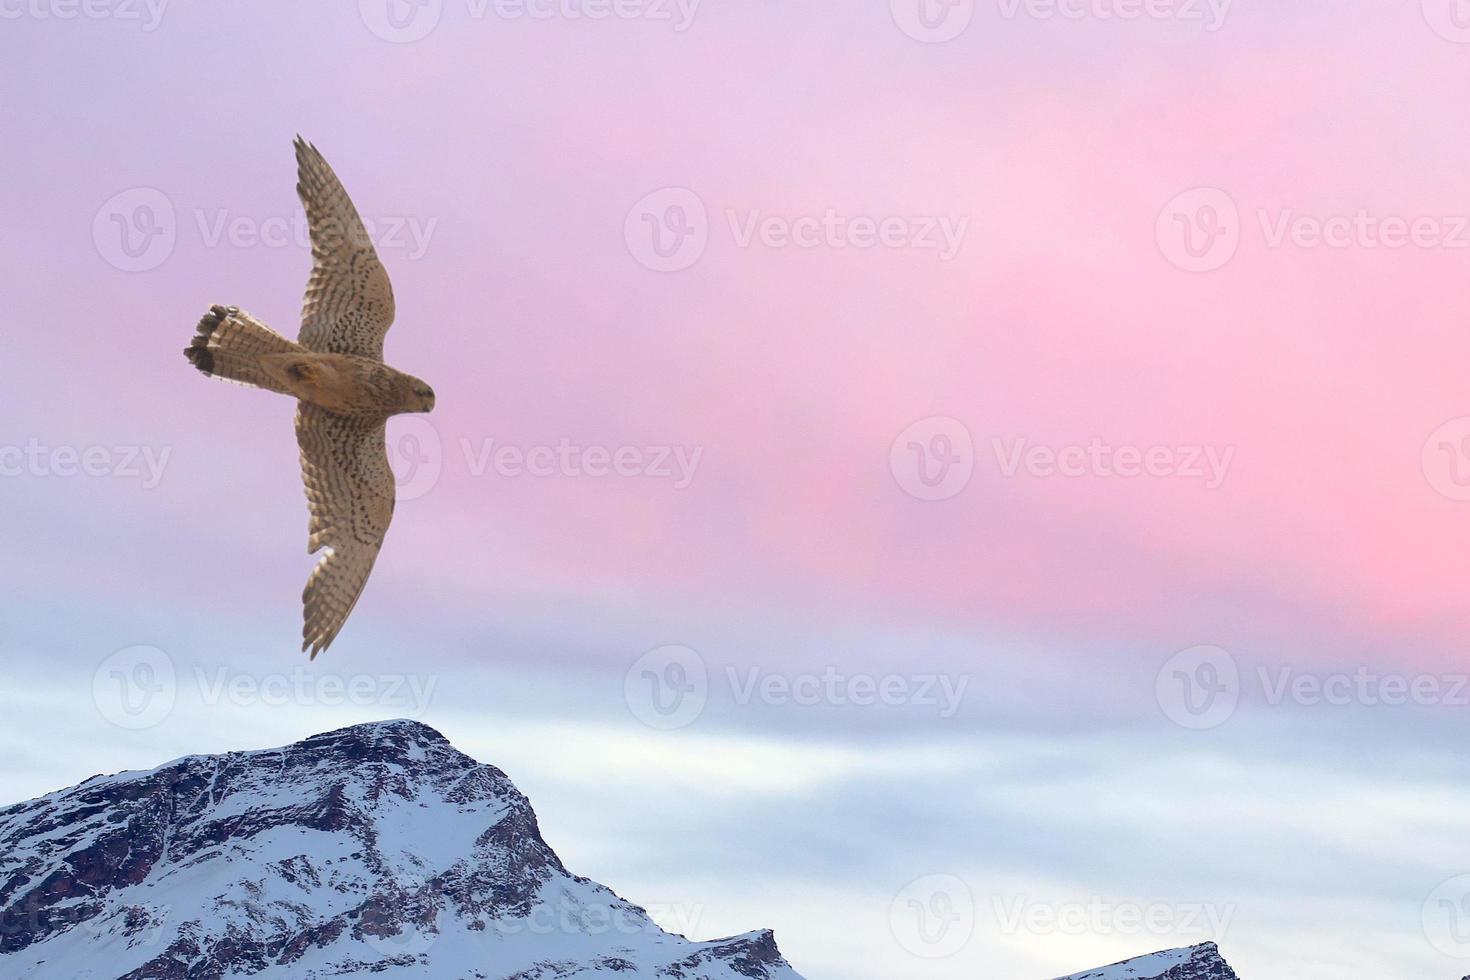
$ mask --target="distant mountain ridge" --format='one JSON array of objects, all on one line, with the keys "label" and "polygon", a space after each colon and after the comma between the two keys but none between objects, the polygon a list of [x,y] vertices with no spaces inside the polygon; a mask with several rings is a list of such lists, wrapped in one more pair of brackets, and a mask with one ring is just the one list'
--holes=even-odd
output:
[{"label": "distant mountain ridge", "polygon": [[799,980],[768,931],[697,943],[664,931],[645,912],[596,882],[571,874],[541,837],[532,806],[502,772],[459,753],[436,731],[415,721],[394,721],[348,727],[278,749],[188,757],[151,770],[105,777],[0,810],[0,976],[89,980],[205,980],[241,976],[268,978],[438,977],[480,980],[564,980],[615,975],[622,980]]},{"label": "distant mountain ridge", "polygon": [[1163,951],[1127,960],[1094,970],[1056,978],[1056,980],[1239,980],[1237,975],[1222,957],[1215,943],[1208,942],[1194,946]]}]

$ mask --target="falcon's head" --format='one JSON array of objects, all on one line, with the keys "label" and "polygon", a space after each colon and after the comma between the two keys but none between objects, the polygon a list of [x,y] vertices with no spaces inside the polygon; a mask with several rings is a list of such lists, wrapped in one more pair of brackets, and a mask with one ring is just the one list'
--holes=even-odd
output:
[{"label": "falcon's head", "polygon": [[426,413],[433,410],[435,403],[435,395],[433,389],[426,383],[419,379],[409,376],[404,376],[406,381],[406,391],[401,411]]}]

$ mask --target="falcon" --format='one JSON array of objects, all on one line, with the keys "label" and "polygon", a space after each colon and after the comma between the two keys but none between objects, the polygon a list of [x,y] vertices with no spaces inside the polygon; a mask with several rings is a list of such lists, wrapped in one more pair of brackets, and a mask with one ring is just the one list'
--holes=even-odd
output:
[{"label": "falcon", "polygon": [[295,426],[310,517],[308,554],[326,549],[310,575],[304,591],[303,651],[310,650],[312,660],[333,642],[360,597],[377,558],[393,514],[396,484],[388,463],[385,421],[394,414],[432,411],[436,397],[427,383],[383,363],[383,340],[394,319],[395,302],[389,278],[342,183],[317,149],[297,136],[294,146],[298,170],[297,191],[308,218],[313,264],[305,294],[298,340],[291,342],[237,306],[214,305],[201,320],[185,356],[205,375],[288,395],[298,400]]}]

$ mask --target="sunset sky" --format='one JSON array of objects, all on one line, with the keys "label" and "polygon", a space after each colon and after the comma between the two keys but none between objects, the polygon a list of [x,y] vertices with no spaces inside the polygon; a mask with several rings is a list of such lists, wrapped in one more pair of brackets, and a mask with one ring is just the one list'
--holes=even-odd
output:
[{"label": "sunset sky", "polygon": [[[791,964],[810,980],[1039,980],[1157,949],[1214,939],[1245,980],[1380,980],[1470,974],[1466,637],[1470,630],[1470,21],[1455,0],[1403,4],[1084,0],[806,2],[447,0],[210,5],[124,0],[0,0],[0,325],[0,560],[0,806],[121,768],[148,768],[183,754],[266,747],[357,721],[413,714],[518,782],[564,861],[701,939],[772,926]],[[294,338],[308,263],[290,143],[298,131],[330,160],[370,226],[398,297],[386,358],[435,386],[437,410],[389,425],[401,501],[375,576],[340,638],[314,665],[297,653],[307,525],[288,399],[202,379],[179,354],[210,303],[237,304]],[[1159,929],[1121,924],[1153,907]]]}]

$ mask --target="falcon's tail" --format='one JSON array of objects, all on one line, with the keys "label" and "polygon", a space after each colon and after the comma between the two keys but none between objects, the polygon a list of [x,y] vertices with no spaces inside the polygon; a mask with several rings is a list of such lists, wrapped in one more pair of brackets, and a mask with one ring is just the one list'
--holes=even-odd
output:
[{"label": "falcon's tail", "polygon": [[289,394],[290,392],[269,376],[260,363],[261,355],[300,352],[302,348],[278,334],[239,308],[214,305],[198,324],[197,332],[184,354],[200,371],[209,376]]}]

